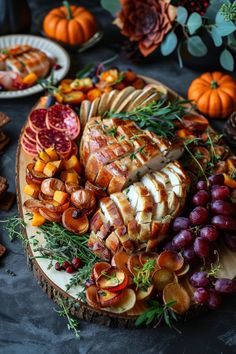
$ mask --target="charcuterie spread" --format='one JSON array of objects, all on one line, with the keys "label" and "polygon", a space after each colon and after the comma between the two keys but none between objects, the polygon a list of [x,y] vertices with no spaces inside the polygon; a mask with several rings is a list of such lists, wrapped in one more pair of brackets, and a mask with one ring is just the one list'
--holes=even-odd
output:
[{"label": "charcuterie spread", "polygon": [[[66,276],[69,286],[58,280],[57,289],[61,287],[70,296],[91,311],[98,312],[100,316],[113,316],[136,320],[136,324],[149,324],[167,315],[175,321],[177,316],[187,314],[193,308],[218,308],[224,294],[235,293],[234,269],[225,269],[225,254],[230,258],[236,250],[236,193],[236,160],[220,135],[211,128],[207,119],[193,109],[190,103],[185,101],[161,84],[150,79],[139,77],[132,71],[122,72],[116,69],[100,70],[95,81],[92,75],[63,81],[51,97],[43,97],[30,113],[20,139],[21,147],[19,161],[23,161],[26,155],[27,167],[19,166],[22,175],[19,181],[24,218],[27,223],[26,233],[37,238],[37,230],[41,230],[40,247],[32,251],[35,259],[45,257],[51,265],[46,276],[53,281]],[[50,237],[54,239],[56,247],[53,251],[49,248]]]}]

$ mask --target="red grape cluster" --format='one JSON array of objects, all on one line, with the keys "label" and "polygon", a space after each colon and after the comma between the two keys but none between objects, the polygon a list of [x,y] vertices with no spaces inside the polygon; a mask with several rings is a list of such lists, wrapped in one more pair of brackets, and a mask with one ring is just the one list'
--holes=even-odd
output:
[{"label": "red grape cluster", "polygon": [[[196,186],[197,190],[191,201],[194,207],[190,212],[188,217],[177,217],[172,224],[172,230],[174,234],[171,244],[167,245],[166,248],[171,248],[178,251],[181,251],[186,262],[190,264],[195,264],[202,260],[204,265],[206,262],[212,263],[212,257],[215,253],[216,247],[215,241],[224,233],[223,237],[226,244],[231,250],[236,251],[236,205],[230,201],[231,190],[224,183],[224,176],[221,174],[209,176],[208,181],[199,181]],[[221,293],[236,293],[236,282],[229,279],[216,279],[212,277],[206,272],[197,272],[192,275],[190,281],[193,286],[197,288],[194,294],[195,301],[201,304],[207,303],[210,308],[217,308],[221,301]]]}]

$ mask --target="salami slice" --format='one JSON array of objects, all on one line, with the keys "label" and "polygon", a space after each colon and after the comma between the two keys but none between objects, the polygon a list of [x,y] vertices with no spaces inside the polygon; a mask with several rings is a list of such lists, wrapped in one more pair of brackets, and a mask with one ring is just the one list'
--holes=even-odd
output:
[{"label": "salami slice", "polygon": [[36,144],[36,134],[30,127],[26,127],[24,131],[24,136],[31,142],[35,144]]},{"label": "salami slice", "polygon": [[59,154],[63,155],[67,155],[71,150],[72,145],[71,141],[67,135],[63,132],[52,129],[44,129],[39,131],[36,135],[36,139],[38,146],[44,148],[54,147]]},{"label": "salami slice", "polygon": [[56,130],[63,132],[65,132],[71,140],[74,140],[79,135],[80,129],[80,122],[78,116],[75,111],[74,111],[68,106],[67,106],[60,104],[55,104],[48,109],[46,118],[47,126]]},{"label": "salami slice", "polygon": [[36,133],[41,130],[47,128],[46,125],[46,118],[47,110],[42,108],[38,109],[36,109],[31,112],[28,119],[30,128]]}]

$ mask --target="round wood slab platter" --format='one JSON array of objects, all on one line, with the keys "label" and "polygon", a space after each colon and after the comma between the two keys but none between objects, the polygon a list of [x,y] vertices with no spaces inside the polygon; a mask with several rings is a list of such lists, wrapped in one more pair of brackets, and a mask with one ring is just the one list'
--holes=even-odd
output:
[{"label": "round wood slab platter", "polygon": [[[58,272],[53,267],[49,267],[50,261],[47,259],[34,257],[40,256],[40,253],[34,251],[32,244],[29,243],[26,249],[27,258],[34,275],[43,289],[53,301],[57,303],[59,298],[66,298],[71,299],[80,306],[72,306],[70,309],[71,313],[77,317],[88,321],[112,327],[127,328],[134,328],[135,324],[136,316],[128,315],[121,315],[115,314],[105,311],[95,309],[84,303],[78,300],[76,295],[80,291],[80,287],[72,288],[66,292],[66,286],[69,282],[72,276],[65,272]],[[23,151],[20,144],[21,136],[20,136],[18,144],[16,163],[16,183],[18,206],[19,213],[26,223],[26,227],[23,231],[26,239],[31,240],[33,238],[38,240],[38,247],[44,243],[44,239],[42,231],[36,227],[32,227],[23,204],[28,197],[24,193],[26,167],[28,163],[32,162],[32,158]],[[219,274],[220,277],[234,278],[236,274],[236,254],[223,247],[220,253],[220,260],[221,270]],[[178,97],[177,93],[167,87],[161,83],[148,77],[142,76],[147,82],[163,86],[167,89],[170,99]],[[202,312],[202,307],[192,306],[190,311],[186,314],[185,319],[193,317]]]}]

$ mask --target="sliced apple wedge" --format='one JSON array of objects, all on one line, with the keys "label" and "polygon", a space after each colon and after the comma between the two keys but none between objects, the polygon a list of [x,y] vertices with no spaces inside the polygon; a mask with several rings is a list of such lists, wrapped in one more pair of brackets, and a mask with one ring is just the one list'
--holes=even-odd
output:
[{"label": "sliced apple wedge", "polygon": [[137,254],[129,256],[127,266],[128,264],[128,270],[134,275],[138,274],[137,273],[137,270],[141,268],[142,268],[142,264],[140,263],[139,254]]},{"label": "sliced apple wedge", "polygon": [[173,271],[177,271],[177,270],[181,269],[184,263],[184,259],[182,255],[179,253],[175,251],[170,251],[166,250],[168,251],[164,251],[158,256],[157,263],[160,267],[161,268],[165,268],[169,269]]},{"label": "sliced apple wedge", "polygon": [[136,302],[133,308],[132,309],[127,311],[126,314],[128,316],[138,316],[145,312],[147,309],[147,305],[145,301],[136,301]]},{"label": "sliced apple wedge", "polygon": [[154,286],[157,291],[162,291],[168,283],[178,282],[178,279],[175,273],[172,271],[168,269],[159,269],[153,274],[153,278],[152,278]]},{"label": "sliced apple wedge", "polygon": [[165,304],[166,304],[172,301],[176,302],[171,306],[172,310],[179,314],[183,314],[184,313],[189,309],[190,305],[190,298],[188,294],[184,288],[180,285],[177,283],[171,283],[167,285],[166,285],[163,291],[163,300]]},{"label": "sliced apple wedge", "polygon": [[110,267],[109,269],[102,271],[100,276],[97,280],[97,284],[99,288],[105,289],[109,289],[110,291],[115,292],[122,290],[128,285],[128,276],[125,270],[121,270],[115,267]]},{"label": "sliced apple wedge", "polygon": [[113,257],[111,261],[111,265],[115,266],[120,269],[127,269],[127,264],[129,256],[126,252],[122,251],[118,252],[113,256]]},{"label": "sliced apple wedge", "polygon": [[123,292],[117,292],[119,293],[112,292],[106,289],[99,289],[97,292],[100,305],[102,307],[114,306],[117,303],[123,298],[124,294]]},{"label": "sliced apple wedge", "polygon": [[179,277],[180,276],[186,275],[184,274],[188,273],[189,269],[190,269],[190,265],[188,263],[184,263],[182,267],[174,273]]},{"label": "sliced apple wedge", "polygon": [[157,261],[158,255],[158,254],[154,252],[143,252],[139,254],[139,260],[142,266],[149,260],[154,260],[156,259]]},{"label": "sliced apple wedge", "polygon": [[131,289],[126,289],[121,292],[122,296],[120,300],[116,302],[117,303],[109,307],[104,308],[104,310],[114,313],[119,314],[124,313],[131,310],[133,308],[134,308],[136,301],[136,297],[135,292]]},{"label": "sliced apple wedge", "polygon": [[98,281],[97,280],[100,276],[102,272],[107,270],[112,266],[107,262],[98,262],[97,264],[96,262],[92,269],[92,277],[94,281]]},{"label": "sliced apple wedge", "polygon": [[146,300],[151,296],[154,289],[154,285],[152,283],[147,289],[147,290],[140,289],[136,291],[136,297],[137,301],[141,301]]},{"label": "sliced apple wedge", "polygon": [[91,285],[90,287],[86,289],[86,298],[88,305],[95,308],[99,308],[100,306],[98,294],[98,290],[96,286],[95,285]]}]

